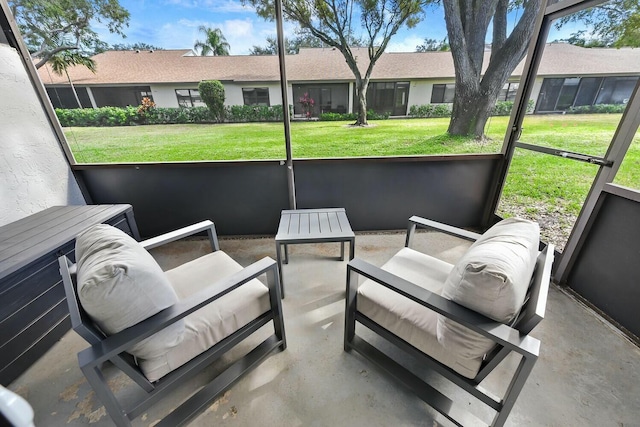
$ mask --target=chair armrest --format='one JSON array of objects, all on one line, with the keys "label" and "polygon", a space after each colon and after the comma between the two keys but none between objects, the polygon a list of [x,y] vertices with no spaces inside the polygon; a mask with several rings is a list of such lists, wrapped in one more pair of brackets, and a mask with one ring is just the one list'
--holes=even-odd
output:
[{"label": "chair armrest", "polygon": [[[271,270],[275,278],[278,274],[276,262],[269,257],[265,257],[240,271],[209,286],[187,298],[132,326],[107,337],[99,343],[92,346],[78,353],[79,364],[81,368],[88,366],[96,366],[125,351],[137,343],[216,300],[255,278]],[[276,283],[268,285],[278,289],[280,284]]]},{"label": "chair armrest", "polygon": [[139,243],[147,250],[193,235],[200,232],[207,231],[211,242],[212,250],[215,251],[219,250],[219,247],[214,223],[210,220],[206,220],[201,222],[175,230],[165,234],[142,241]]},{"label": "chair armrest", "polygon": [[[492,340],[521,354],[537,356],[539,352],[540,341],[527,335],[521,335],[519,331],[501,323],[488,318],[476,312],[418,286],[389,272],[357,258],[348,263],[347,272],[348,276],[354,272],[374,281],[446,317],[451,319]],[[355,283],[357,281],[349,281],[351,287]],[[347,296],[351,291],[347,289]]]},{"label": "chair armrest", "polygon": [[475,241],[482,235],[477,233],[472,232],[435,221],[416,216],[412,216],[409,220],[409,225],[408,225],[406,242],[405,246],[409,247],[417,226],[418,227],[427,228],[431,228],[447,234],[462,238],[466,240]]}]

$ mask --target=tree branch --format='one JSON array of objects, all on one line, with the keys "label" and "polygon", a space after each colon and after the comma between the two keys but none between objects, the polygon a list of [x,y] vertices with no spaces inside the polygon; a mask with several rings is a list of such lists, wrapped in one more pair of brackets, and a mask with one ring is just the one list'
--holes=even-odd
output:
[{"label": "tree branch", "polygon": [[56,48],[49,51],[42,51],[36,52],[31,56],[35,58],[41,58],[38,62],[34,64],[37,69],[42,67],[48,61],[52,58],[51,57],[60,52],[67,50],[74,50],[79,48],[76,46],[61,46]]}]

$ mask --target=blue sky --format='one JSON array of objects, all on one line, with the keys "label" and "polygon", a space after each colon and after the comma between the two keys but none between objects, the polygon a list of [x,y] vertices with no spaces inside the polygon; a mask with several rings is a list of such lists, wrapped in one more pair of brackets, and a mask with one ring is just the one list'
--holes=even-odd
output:
[{"label": "blue sky", "polygon": [[[230,45],[232,55],[248,54],[253,45],[265,46],[266,37],[276,35],[275,23],[266,21],[257,15],[252,8],[243,6],[239,0],[162,0],[156,1],[134,0],[120,0],[120,3],[131,13],[130,24],[125,31],[127,38],[123,39],[117,35],[109,34],[102,25],[97,28],[103,40],[110,44],[143,42],[167,49],[175,49],[192,48],[196,39],[201,36],[196,29],[201,25],[221,29]],[[447,36],[442,8],[434,8],[429,10],[425,19],[416,27],[410,30],[404,28],[392,38],[387,51],[411,51],[427,37],[440,40]],[[565,37],[570,33],[570,29],[564,29],[561,34],[554,33],[550,40]],[[286,22],[285,33],[292,34],[295,26]],[[511,23],[516,20],[516,16],[511,16]]]}]

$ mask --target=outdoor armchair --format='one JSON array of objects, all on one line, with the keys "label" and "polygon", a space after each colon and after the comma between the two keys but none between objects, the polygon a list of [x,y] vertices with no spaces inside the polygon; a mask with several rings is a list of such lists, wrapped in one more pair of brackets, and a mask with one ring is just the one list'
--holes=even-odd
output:
[{"label": "outdoor armchair", "polygon": [[[76,239],[75,264],[63,255],[59,259],[73,329],[92,346],[78,353],[80,368],[116,425],[131,426],[130,421],[226,353],[269,322],[273,322],[273,333],[243,357],[238,359],[162,420],[161,425],[174,426],[183,425],[209,406],[213,400],[277,349],[285,350],[286,343],[276,262],[267,257],[244,268],[219,249],[214,224],[208,220],[200,223],[139,243],[115,227],[103,224],[94,226],[81,233]],[[200,232],[208,232],[213,252],[164,272],[146,250]],[[123,403],[109,386],[102,369],[109,360],[145,391],[140,401]],[[266,274],[267,286],[256,278]]]},{"label": "outdoor armchair", "polygon": [[[404,356],[395,359],[417,360],[419,365],[436,372],[495,411],[495,416],[489,425],[500,426],[504,424],[538,357],[540,342],[528,334],[544,317],[553,257],[553,245],[548,245],[539,253],[539,229],[537,224],[526,220],[512,219],[503,220],[481,235],[414,216],[410,219],[405,247],[380,268],[357,258],[348,263],[344,347],[346,351],[355,350],[383,370],[400,380],[433,408],[458,425],[476,426],[489,424],[467,411],[466,404],[457,403],[424,381],[415,370],[397,362],[371,343],[380,343],[375,339],[365,340],[356,329],[356,322],[367,328],[394,345]],[[429,228],[475,242],[454,265],[410,248],[417,226]],[[514,369],[503,398],[497,398],[479,385],[511,352],[520,356],[518,366]],[[367,279],[358,284],[359,275]]]}]

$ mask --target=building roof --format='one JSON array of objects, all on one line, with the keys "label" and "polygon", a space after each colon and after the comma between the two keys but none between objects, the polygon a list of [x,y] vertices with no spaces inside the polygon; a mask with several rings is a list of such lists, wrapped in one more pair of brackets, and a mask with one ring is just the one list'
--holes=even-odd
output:
[{"label": "building roof", "polygon": [[[98,69],[95,74],[84,67],[78,66],[69,68],[69,75],[74,83],[82,85],[146,84],[163,83],[186,83],[212,79],[223,81],[262,82],[279,81],[279,65],[277,56],[255,56],[249,55],[205,57],[193,56],[190,49],[177,50],[135,51],[109,51],[93,56]],[[640,74],[640,50],[627,48],[620,49],[584,48],[562,43],[553,43],[546,46],[538,74],[544,76],[617,75]],[[451,52],[398,53],[389,52],[382,55],[372,73],[372,80],[451,79],[455,76]],[[338,49],[329,48],[301,49],[299,54],[286,56],[287,77],[290,82],[334,81],[351,81],[355,78]],[[38,70],[44,84],[67,84],[66,76],[57,76],[47,65]],[[368,63],[367,49],[355,48],[354,53],[363,74]],[[524,67],[523,60],[513,73],[514,78],[520,76]],[[488,64],[490,52],[486,52],[484,64]]]}]

